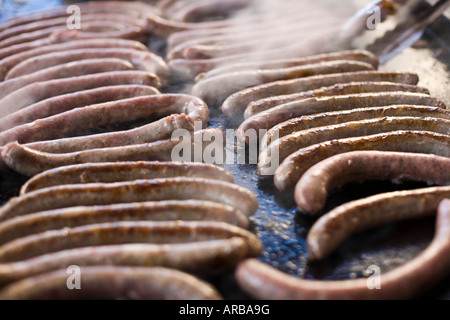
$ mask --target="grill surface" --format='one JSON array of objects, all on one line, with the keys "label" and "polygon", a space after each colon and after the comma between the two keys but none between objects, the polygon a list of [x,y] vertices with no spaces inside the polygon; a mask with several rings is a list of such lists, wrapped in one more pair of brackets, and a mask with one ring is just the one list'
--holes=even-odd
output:
[{"label": "grill surface", "polygon": [[[263,242],[264,250],[261,260],[287,273],[312,279],[347,279],[355,277],[362,277],[369,266],[378,264],[385,273],[417,255],[430,243],[434,230],[434,219],[406,222],[382,227],[352,237],[343,244],[337,252],[323,262],[311,264],[307,259],[306,235],[314,220],[297,212],[292,194],[277,192],[271,180],[261,179],[256,173],[256,165],[226,165],[225,168],[235,175],[236,183],[253,191],[258,197],[260,208],[253,220],[253,230]],[[450,21],[447,16],[439,18],[427,29],[424,36],[415,47],[410,48],[381,67],[380,70],[417,72],[420,77],[420,85],[429,89],[433,95],[450,105],[450,43],[443,39],[450,39]],[[331,196],[325,212],[340,204],[356,199],[379,193],[397,190],[424,187],[424,184],[408,184],[397,186],[387,183],[369,183],[369,184],[349,186]],[[18,4],[12,0],[4,0],[0,18],[0,23],[11,17],[32,11],[48,9],[59,5],[72,3],[80,1],[42,0],[27,1],[24,5]],[[248,298],[237,286],[231,272],[225,275],[211,280],[226,299],[244,299]],[[11,172],[2,176],[0,180],[0,201],[4,202],[18,193],[19,187],[28,179]],[[450,277],[431,292],[422,297],[428,299],[450,299]],[[220,127],[224,130],[234,128],[215,106],[211,106],[211,127]],[[183,84],[167,88],[172,92],[179,92]]]}]

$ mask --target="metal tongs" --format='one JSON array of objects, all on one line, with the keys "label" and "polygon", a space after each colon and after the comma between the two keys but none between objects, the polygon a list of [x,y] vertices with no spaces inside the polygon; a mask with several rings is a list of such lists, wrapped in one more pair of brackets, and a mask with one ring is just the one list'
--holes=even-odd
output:
[{"label": "metal tongs", "polygon": [[421,37],[426,27],[442,14],[450,5],[450,0],[439,0],[434,5],[421,10],[417,10],[418,5],[420,5],[421,1],[415,0],[393,0],[389,1],[383,0],[378,0],[373,2],[358,12],[346,23],[341,32],[341,40],[349,45],[354,38],[362,35],[370,30],[369,22],[372,23],[370,19],[378,18],[378,23],[382,23],[392,16],[396,16],[396,25],[394,29],[386,32],[372,43],[366,46],[366,49],[374,53],[379,57],[380,63],[386,62],[409,47]]}]

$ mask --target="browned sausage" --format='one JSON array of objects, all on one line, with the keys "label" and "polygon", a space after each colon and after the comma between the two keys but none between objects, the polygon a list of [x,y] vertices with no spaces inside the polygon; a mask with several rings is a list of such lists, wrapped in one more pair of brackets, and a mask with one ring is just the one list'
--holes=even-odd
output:
[{"label": "browned sausage", "polygon": [[7,74],[5,78],[7,80],[32,73],[49,67],[65,63],[88,59],[113,58],[119,58],[130,62],[136,70],[144,71],[155,74],[164,79],[168,77],[168,67],[165,63],[162,58],[148,51],[137,50],[121,48],[86,48],[84,49],[77,49],[60,52],[53,52],[29,58],[14,66]]},{"label": "browned sausage", "polygon": [[439,107],[421,106],[395,105],[397,106],[376,107],[321,113],[292,119],[279,124],[268,130],[261,143],[263,148],[280,138],[288,135],[297,131],[307,130],[312,128],[338,124],[340,123],[370,119],[386,116],[387,117],[429,117],[450,120],[450,111]]},{"label": "browned sausage", "polygon": [[0,226],[0,244],[6,243],[15,239],[30,235],[47,231],[93,224],[126,221],[214,221],[223,222],[245,228],[248,228],[248,219],[240,212],[230,206],[206,201],[190,200],[184,201],[167,201],[147,202],[81,207],[75,207],[45,211],[18,217],[5,221]]},{"label": "browned sausage", "polygon": [[261,299],[298,300],[327,299],[331,300],[342,299],[352,300],[357,299],[365,300],[370,299],[404,299],[413,298],[425,292],[447,276],[450,269],[450,200],[445,200],[439,205],[435,236],[429,247],[416,258],[393,270],[381,275],[381,290],[369,290],[367,279],[362,279],[338,281],[320,281],[301,279],[285,274],[257,260],[248,260],[238,266],[236,277],[241,288],[255,298]]},{"label": "browned sausage", "polygon": [[313,97],[319,97],[339,95],[344,95],[360,93],[381,92],[414,92],[418,93],[429,94],[427,89],[413,85],[387,82],[349,82],[351,83],[338,84],[328,87],[324,87],[319,89],[307,91],[289,95],[276,96],[255,101],[249,104],[245,111],[244,118],[247,119],[259,113],[287,103]]},{"label": "browned sausage", "polygon": [[261,244],[256,236],[246,230],[223,222],[193,221],[188,222],[182,221],[128,221],[122,222],[97,224],[49,231],[17,239],[0,246],[0,262],[5,263],[15,262],[25,260],[45,254],[66,250],[91,246],[99,246],[137,243],[142,244],[148,243],[159,244],[194,242],[227,239],[235,237],[243,238],[249,246],[249,257],[259,256],[261,249]]},{"label": "browned sausage", "polygon": [[0,133],[0,146],[9,142],[16,141],[23,143],[66,137],[81,131],[100,127],[111,124],[115,124],[153,117],[160,117],[178,113],[186,113],[192,121],[200,121],[204,126],[207,122],[209,117],[209,110],[205,103],[201,100],[192,96],[180,94],[166,94],[160,95],[144,96],[98,104],[72,110],[16,127]]},{"label": "browned sausage", "polygon": [[409,73],[403,73],[372,71],[365,71],[361,72],[352,72],[340,74],[322,75],[298,79],[273,82],[250,88],[243,90],[232,95],[223,103],[222,110],[226,115],[232,119],[240,119],[248,105],[253,101],[272,96],[286,94],[299,93],[297,92],[312,90],[340,83],[344,83],[364,81],[384,81],[409,84],[416,85],[418,81],[418,75]]},{"label": "browned sausage", "polygon": [[4,131],[20,125],[28,123],[38,119],[44,118],[77,108],[113,101],[126,99],[134,97],[157,94],[161,93],[155,88],[150,86],[138,85],[114,85],[79,91],[72,93],[60,95],[40,101],[0,119],[0,131]]},{"label": "browned sausage", "polygon": [[328,195],[333,190],[351,182],[356,182],[360,183],[371,180],[390,180],[396,183],[401,183],[405,181],[422,181],[432,185],[450,185],[450,159],[433,155],[380,151],[355,151],[334,156],[319,163],[308,170],[302,177],[296,186],[295,193],[295,200],[300,210],[312,214],[320,212],[325,206]]},{"label": "browned sausage", "polygon": [[160,87],[160,79],[154,74],[141,71],[117,71],[112,72],[60,79],[31,84],[10,94],[4,98],[0,100],[0,117],[2,118],[7,115],[14,112],[43,100],[60,95],[71,93],[78,91],[108,86],[132,84],[137,85],[144,85],[156,87]]},{"label": "browned sausage", "polygon": [[435,132],[441,134],[450,135],[450,120],[432,118],[414,117],[384,117],[365,120],[350,122],[305,130],[296,132],[281,138],[269,145],[265,151],[260,154],[258,165],[259,172],[263,172],[274,165],[272,157],[276,157],[277,163],[281,162],[293,153],[300,149],[306,148],[312,145],[328,141],[353,137],[364,136],[387,132],[402,130],[411,130]]},{"label": "browned sausage", "polygon": [[21,189],[21,195],[44,188],[60,185],[91,183],[106,183],[124,181],[130,181],[142,179],[149,179],[179,177],[191,177],[215,179],[232,183],[234,182],[234,178],[229,172],[218,166],[208,164],[200,163],[162,162],[117,162],[115,163],[91,163],[57,168],[37,175],[32,178],[23,185]]},{"label": "browned sausage", "polygon": [[395,131],[368,136],[334,140],[314,145],[305,149],[301,149],[286,158],[276,171],[274,179],[276,187],[281,190],[285,190],[293,188],[305,172],[314,165],[332,156],[347,152],[362,150],[396,151],[400,152],[429,153],[450,158],[450,149],[448,148],[450,141],[450,136],[441,134],[423,131]]},{"label": "browned sausage", "polygon": [[71,299],[82,300],[90,299],[119,300],[222,300],[221,295],[209,284],[181,271],[163,268],[111,267],[100,266],[102,267],[85,267],[81,268],[82,290],[69,290],[67,286],[68,274],[66,269],[40,275],[22,280],[0,291],[0,300],[67,300]]},{"label": "browned sausage", "polygon": [[308,245],[311,255],[311,260],[323,259],[333,252],[344,240],[354,233],[373,228],[384,224],[397,222],[408,219],[415,219],[428,216],[435,213],[440,202],[444,199],[450,197],[450,186],[445,187],[439,187],[420,189],[409,191],[400,191],[376,195],[371,197],[347,203],[334,209],[320,218],[313,226],[308,235]]},{"label": "browned sausage", "polygon": [[232,94],[246,88],[256,86],[264,83],[295,78],[300,78],[318,75],[360,71],[373,70],[373,66],[363,62],[355,61],[335,60],[337,61],[321,62],[316,64],[306,65],[296,67],[280,69],[256,70],[243,71],[221,75],[199,81],[192,89],[193,94],[200,97],[209,104],[215,105],[220,103]]},{"label": "browned sausage", "polygon": [[299,116],[314,114],[332,111],[346,110],[360,108],[382,106],[386,106],[398,104],[404,104],[430,106],[440,107],[444,109],[446,108],[445,104],[436,98],[426,94],[405,92],[382,92],[378,93],[367,93],[325,97],[311,98],[287,103],[260,113],[244,121],[240,126],[236,134],[240,142],[248,143],[252,137],[245,136],[248,130],[256,130],[257,133],[264,129],[269,129],[280,123]]},{"label": "browned sausage", "polygon": [[205,0],[201,1],[197,1],[192,3],[189,3],[179,10],[170,16],[170,18],[177,21],[196,22],[209,17],[210,16],[227,16],[233,14],[235,11],[243,9],[254,3],[254,0],[226,0],[228,1],[216,0],[213,1],[209,0]]},{"label": "browned sausage", "polygon": [[101,59],[89,59],[66,63],[64,64],[58,65],[37,71],[27,75],[11,79],[0,83],[0,99],[2,99],[11,93],[33,83],[53,80],[57,79],[73,77],[99,73],[111,72],[116,71],[133,70],[133,65],[125,60],[114,58],[103,58]]},{"label": "browned sausage", "polygon": [[30,213],[74,206],[97,205],[105,205],[115,203],[125,203],[162,200],[206,200],[229,205],[242,212],[245,216],[250,216],[256,212],[258,205],[255,195],[248,190],[235,184],[214,180],[194,178],[183,178],[172,178],[149,180],[143,180],[103,184],[70,185],[46,188],[14,198],[0,209],[0,220],[4,221],[11,218]]}]

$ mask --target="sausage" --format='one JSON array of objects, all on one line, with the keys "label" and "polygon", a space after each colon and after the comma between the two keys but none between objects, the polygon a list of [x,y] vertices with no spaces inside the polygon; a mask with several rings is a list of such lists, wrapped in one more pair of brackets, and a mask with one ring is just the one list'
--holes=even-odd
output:
[{"label": "sausage", "polygon": [[369,107],[384,106],[399,104],[404,104],[430,106],[440,107],[444,109],[446,108],[445,104],[436,98],[426,94],[405,92],[381,92],[379,93],[367,93],[325,97],[311,98],[287,103],[260,113],[244,121],[240,126],[236,134],[240,142],[248,143],[250,138],[245,136],[248,130],[256,130],[256,132],[265,129],[269,129],[280,123],[299,116],[321,113],[331,111],[335,111]]},{"label": "sausage", "polygon": [[69,39],[73,37],[74,41],[59,43],[59,41],[55,44],[50,44],[44,43],[40,46],[8,56],[0,61],[0,74],[6,75],[9,70],[18,64],[25,60],[45,54],[64,51],[68,51],[80,49],[109,48],[117,48],[143,51],[147,51],[147,48],[139,42],[130,40],[118,39],[96,39],[76,40],[76,34],[70,33]]},{"label": "sausage", "polygon": [[371,151],[355,151],[334,156],[323,161],[314,166],[305,173],[296,186],[295,193],[295,199],[300,211],[315,215],[324,208],[329,194],[335,189],[339,188],[346,184],[354,182],[362,182],[372,180],[390,180],[396,183],[400,183],[404,181],[422,181],[432,185],[450,185],[450,159],[433,155],[393,152]]},{"label": "sausage", "polygon": [[0,225],[0,243],[3,244],[22,237],[51,230],[63,229],[67,227],[76,227],[94,224],[127,221],[211,221],[224,222],[244,228],[248,227],[248,219],[239,211],[227,205],[219,204],[213,202],[192,200],[184,201],[169,201],[149,202],[118,204],[98,206],[76,207],[46,211],[14,218],[6,221]]},{"label": "sausage", "polygon": [[244,113],[244,118],[247,119],[254,115],[277,106],[291,102],[313,97],[318,97],[340,95],[346,95],[359,93],[382,92],[413,92],[425,94],[430,94],[427,89],[413,85],[395,83],[385,82],[349,82],[351,83],[338,84],[328,87],[324,87],[319,89],[307,91],[289,95],[276,96],[255,101],[249,104]]},{"label": "sausage", "polygon": [[256,70],[244,71],[221,75],[198,82],[192,89],[192,94],[200,97],[209,104],[218,104],[232,94],[243,89],[264,83],[295,78],[299,78],[317,75],[347,72],[373,70],[373,66],[364,62],[352,61],[338,61],[323,62],[315,64],[282,69]]},{"label": "sausage", "polygon": [[130,62],[136,70],[144,71],[158,75],[160,78],[165,79],[168,77],[168,67],[165,63],[162,58],[148,51],[143,51],[130,49],[116,48],[87,48],[85,49],[78,49],[59,52],[53,52],[34,57],[29,58],[14,66],[7,74],[5,78],[7,80],[32,73],[55,65],[87,59],[114,58],[122,59]]},{"label": "sausage", "polygon": [[0,133],[0,146],[9,142],[16,141],[23,143],[66,137],[81,131],[100,127],[112,124],[116,124],[154,117],[161,117],[176,113],[183,113],[187,114],[191,121],[200,121],[204,126],[207,122],[209,117],[209,110],[205,103],[201,100],[192,96],[181,94],[166,94],[162,95],[156,95],[136,97],[117,101],[108,102],[67,111],[47,118],[35,120],[34,122],[15,127],[9,130]]},{"label": "sausage", "polygon": [[193,3],[189,3],[175,13],[170,16],[170,18],[177,21],[194,22],[200,21],[211,16],[225,16],[230,15],[235,11],[243,9],[247,7],[251,4],[253,4],[253,0],[229,0],[225,2],[220,0],[210,1],[212,0],[205,0],[201,1],[197,1]]},{"label": "sausage", "polygon": [[85,90],[107,86],[132,84],[137,85],[144,85],[156,87],[160,86],[160,80],[157,75],[141,71],[116,71],[90,75],[53,80],[37,83],[30,84],[12,93],[0,100],[0,117],[2,118],[14,112],[43,100],[53,97],[82,90]]},{"label": "sausage", "polygon": [[102,267],[85,267],[81,268],[82,278],[82,290],[69,290],[67,286],[68,274],[66,269],[27,278],[0,291],[0,300],[83,300],[92,299],[115,300],[222,300],[221,295],[210,285],[189,274],[176,270],[164,268],[110,267],[100,266]]},{"label": "sausage", "polygon": [[274,165],[272,157],[276,157],[277,162],[281,162],[297,150],[306,148],[312,145],[332,140],[371,135],[387,132],[402,130],[410,130],[434,132],[447,135],[450,135],[450,120],[432,118],[414,117],[385,117],[366,120],[356,121],[299,131],[295,132],[276,141],[269,145],[266,151],[260,154],[258,165],[258,171],[263,172]]},{"label": "sausage", "polygon": [[298,300],[327,299],[331,300],[342,299],[355,300],[380,299],[380,300],[413,298],[425,292],[432,287],[437,284],[449,274],[450,266],[450,200],[443,200],[439,206],[435,237],[427,249],[418,256],[405,264],[381,275],[381,290],[369,290],[366,279],[361,279],[338,281],[320,281],[301,279],[285,274],[255,259],[245,261],[238,266],[236,273],[237,280],[241,288],[253,297],[259,299]]},{"label": "sausage", "polygon": [[314,145],[297,151],[284,160],[275,173],[274,181],[277,188],[281,190],[285,190],[293,188],[305,172],[314,165],[332,156],[343,153],[361,150],[398,151],[398,152],[429,153],[445,157],[450,157],[450,150],[448,147],[450,140],[450,136],[441,134],[423,131],[410,131],[404,130],[378,134],[368,136],[334,140]]},{"label": "sausage", "polygon": [[396,106],[375,107],[328,112],[295,118],[279,124],[268,130],[262,140],[261,145],[263,148],[271,144],[279,138],[286,136],[297,131],[307,130],[312,128],[338,124],[340,123],[370,119],[386,116],[387,117],[429,117],[450,120],[450,110],[437,107],[422,106],[394,105]]},{"label": "sausage", "polygon": [[365,50],[349,50],[345,51],[341,51],[310,56],[306,57],[287,59],[281,59],[265,61],[259,61],[244,63],[237,63],[214,69],[205,74],[199,75],[198,80],[209,78],[219,75],[245,70],[266,69],[271,69],[284,68],[329,61],[340,60],[347,60],[364,62],[370,64],[376,69],[378,66],[378,58],[370,52]]},{"label": "sausage", "polygon": [[161,244],[207,241],[214,240],[229,239],[235,237],[243,238],[249,246],[249,256],[256,257],[261,253],[261,244],[256,236],[244,229],[221,222],[215,222],[193,221],[189,222],[181,221],[130,221],[126,222],[106,223],[54,230],[28,236],[14,240],[5,244],[0,247],[0,262],[7,263],[20,261],[46,254],[65,250],[93,246],[99,246],[137,243],[142,244],[148,243]]},{"label": "sausage", "polygon": [[[180,147],[181,139],[169,139],[146,144],[85,150],[72,153],[60,154],[54,154],[41,152],[15,143],[11,143],[4,147],[1,154],[3,161],[12,169],[22,174],[30,176],[58,167],[77,164],[107,162],[136,161],[169,161],[173,160],[173,156],[174,148]],[[205,129],[207,130],[197,131],[190,137],[191,151],[191,161],[195,161],[197,141],[202,141],[202,138],[211,137],[215,139],[222,138],[222,141],[213,141],[214,145],[205,143],[200,143],[201,151],[204,152],[208,146],[223,148],[223,132],[219,129]],[[187,147],[184,143],[182,147]],[[185,142],[184,136],[182,141]]]},{"label": "sausage", "polygon": [[248,217],[256,212],[258,205],[257,199],[253,193],[246,189],[230,183],[215,180],[195,178],[178,178],[131,181],[106,184],[69,185],[42,189],[11,200],[0,209],[0,220],[3,221],[18,216],[41,211],[75,206],[98,205],[105,205],[113,203],[125,203],[162,200],[206,200],[229,205],[238,210]]},{"label": "sausage", "polygon": [[44,118],[77,108],[113,101],[127,99],[134,97],[158,94],[161,93],[155,88],[150,86],[138,85],[114,85],[91,89],[55,96],[30,105],[22,109],[0,119],[0,131],[4,131],[20,125],[28,123],[38,119]]},{"label": "sausage", "polygon": [[142,179],[170,178],[175,177],[190,177],[215,179],[232,183],[234,182],[234,177],[227,171],[219,166],[201,163],[161,162],[117,162],[115,163],[91,163],[57,168],[37,175],[26,182],[21,189],[21,195],[40,189],[61,185],[91,183],[106,183],[124,181],[130,181]]},{"label": "sausage", "polygon": [[133,65],[125,60],[114,58],[104,58],[100,59],[89,59],[66,63],[64,64],[58,65],[37,71],[30,74],[2,82],[0,82],[0,100],[9,94],[26,86],[33,83],[47,81],[64,78],[80,76],[91,74],[110,72],[116,71],[133,70]]},{"label": "sausage", "polygon": [[435,213],[440,202],[444,199],[450,197],[450,186],[420,189],[411,191],[401,191],[382,194],[359,200],[347,203],[336,208],[323,216],[314,224],[309,233],[307,240],[309,249],[311,253],[311,259],[316,260],[323,259],[329,255],[347,238],[354,233],[370,229],[385,224],[392,223],[408,219],[415,219],[424,217]]},{"label": "sausage", "polygon": [[61,251],[14,263],[0,265],[0,286],[28,277],[74,265],[81,266],[125,266],[148,267],[159,266],[173,268],[201,275],[216,275],[236,266],[239,262],[250,256],[248,243],[243,237],[234,237],[227,239],[185,243],[165,244],[141,244],[135,243],[131,244],[113,245],[80,248]]},{"label": "sausage", "polygon": [[253,101],[272,96],[278,95],[295,93],[317,89],[322,87],[331,86],[338,83],[344,83],[364,81],[384,81],[416,85],[418,82],[418,77],[416,74],[406,73],[384,72],[376,71],[363,71],[359,72],[351,72],[339,74],[333,74],[281,81],[265,84],[243,90],[232,95],[222,104],[222,110],[230,119],[238,119],[242,116],[249,103]]},{"label": "sausage", "polygon": [[178,129],[182,129],[190,132],[194,132],[194,126],[191,119],[186,115],[172,115],[146,125],[128,130],[124,131],[117,131],[105,133],[46,141],[42,141],[26,144],[26,147],[43,152],[60,154],[61,153],[71,153],[79,151],[94,149],[118,147],[130,145],[135,145],[149,143],[171,138],[173,132]]}]

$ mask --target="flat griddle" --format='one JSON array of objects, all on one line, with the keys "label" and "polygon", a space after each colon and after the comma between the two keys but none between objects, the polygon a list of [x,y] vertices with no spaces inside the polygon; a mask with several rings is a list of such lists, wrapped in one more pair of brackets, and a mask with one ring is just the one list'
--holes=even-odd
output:
[{"label": "flat griddle", "polygon": [[[366,269],[373,264],[379,266],[384,273],[417,256],[430,242],[433,236],[435,222],[434,218],[399,223],[385,226],[353,236],[349,239],[329,258],[319,263],[308,263],[308,252],[305,239],[308,232],[315,220],[298,212],[293,200],[293,193],[281,193],[276,190],[271,179],[263,179],[256,174],[256,165],[235,165],[224,165],[235,177],[236,183],[250,189],[257,195],[259,202],[259,210],[252,219],[251,230],[257,234],[264,246],[261,260],[286,273],[308,279],[341,280],[367,276]],[[420,85],[429,89],[433,95],[450,105],[450,21],[448,11],[446,16],[442,16],[429,26],[421,40],[415,45],[380,67],[381,70],[417,72],[420,77]],[[372,195],[385,192],[426,187],[426,185],[419,183],[396,185],[386,182],[374,182],[361,185],[350,185],[335,193],[329,199],[325,212],[343,203]],[[4,0],[0,18],[0,23],[11,17],[33,11],[42,10],[80,1],[44,0],[30,0],[21,5],[11,0]],[[234,273],[230,272],[208,280],[214,284],[226,299],[242,300],[250,298],[239,289],[234,279]],[[2,174],[0,181],[0,199],[1,203],[18,194],[19,188],[28,178],[12,172]],[[429,292],[424,294],[420,299],[450,299],[450,277]],[[211,110],[210,126],[215,128],[230,129],[237,128],[214,106],[210,106]],[[189,85],[185,83],[175,83],[164,90],[168,92],[181,92]]]}]

